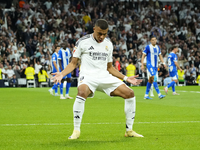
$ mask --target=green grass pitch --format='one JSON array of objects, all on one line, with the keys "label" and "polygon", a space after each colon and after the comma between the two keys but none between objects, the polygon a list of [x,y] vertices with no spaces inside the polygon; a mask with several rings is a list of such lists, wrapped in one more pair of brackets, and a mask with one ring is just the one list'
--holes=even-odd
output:
[{"label": "green grass pitch", "polygon": [[[144,100],[143,98],[146,87],[132,87],[135,93],[137,102],[135,122],[134,121],[133,129],[138,133],[144,135],[144,138],[128,138],[124,137],[125,127],[124,100],[122,98],[114,97],[112,98],[101,92],[96,92],[94,98],[90,98],[86,100],[85,111],[82,122],[81,129],[81,137],[77,140],[68,140],[68,136],[72,135],[73,127],[73,113],[72,111],[74,100],[61,100],[57,97],[50,95],[47,88],[0,88],[0,150],[66,150],[151,150],[195,150],[200,149],[200,86],[191,87],[176,87],[177,93],[181,94],[178,96],[173,96],[170,88],[168,94],[164,99],[159,100],[155,91],[154,92],[155,96],[153,100]],[[77,93],[77,88],[74,87],[70,89],[70,96],[75,98]],[[163,87],[160,87],[161,93],[164,94]]]}]

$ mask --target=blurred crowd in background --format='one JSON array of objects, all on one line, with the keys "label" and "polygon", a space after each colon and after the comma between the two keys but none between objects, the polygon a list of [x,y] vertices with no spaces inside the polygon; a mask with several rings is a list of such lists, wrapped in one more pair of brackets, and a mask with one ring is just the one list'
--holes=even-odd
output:
[{"label": "blurred crowd in background", "polygon": [[[107,38],[111,40],[114,46],[113,57],[113,66],[125,75],[127,71],[126,69],[129,64],[135,65],[135,72],[145,79],[146,73],[140,70],[142,53],[146,45],[150,44],[149,37],[152,35],[158,39],[157,43],[161,49],[161,53],[167,65],[167,59],[171,46],[176,45],[179,47],[178,58],[178,62],[184,71],[184,78],[188,85],[197,83],[196,79],[200,73],[200,5],[198,1],[180,2],[163,3],[157,0],[156,1],[150,0],[137,1],[129,0],[125,1],[111,0],[44,0],[13,0],[10,6],[6,7],[2,4],[0,7],[0,68],[2,72],[2,79],[7,79],[11,80],[19,78],[26,78],[25,71],[29,64],[33,64],[36,76],[39,72],[40,68],[44,68],[49,76],[52,70],[51,65],[51,56],[54,51],[54,44],[57,43],[59,44],[67,42],[71,52],[77,40],[81,37],[87,34],[91,34],[96,20],[100,18],[106,19],[109,24],[109,29]],[[158,71],[158,75],[163,80],[169,76],[168,69],[163,67],[163,65],[159,65]],[[71,76],[77,77],[79,66],[77,67]]]}]

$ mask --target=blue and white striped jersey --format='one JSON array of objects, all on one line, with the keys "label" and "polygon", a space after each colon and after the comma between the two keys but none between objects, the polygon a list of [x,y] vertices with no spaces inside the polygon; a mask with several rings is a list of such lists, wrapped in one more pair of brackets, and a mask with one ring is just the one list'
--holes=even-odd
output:
[{"label": "blue and white striped jersey", "polygon": [[144,51],[143,52],[145,55],[146,53],[147,61],[147,66],[150,65],[153,67],[158,67],[158,57],[161,53],[160,49],[158,45],[155,45],[155,47],[151,44],[146,46]]},{"label": "blue and white striped jersey", "polygon": [[58,53],[58,59],[61,60],[61,64],[63,69],[69,64],[71,56],[71,52],[69,48],[66,48],[66,50],[62,49],[64,48],[61,48]]},{"label": "blue and white striped jersey", "polygon": [[168,56],[168,62],[169,72],[177,72],[177,71],[176,67],[175,62],[177,62],[177,55],[175,53],[171,52]]}]

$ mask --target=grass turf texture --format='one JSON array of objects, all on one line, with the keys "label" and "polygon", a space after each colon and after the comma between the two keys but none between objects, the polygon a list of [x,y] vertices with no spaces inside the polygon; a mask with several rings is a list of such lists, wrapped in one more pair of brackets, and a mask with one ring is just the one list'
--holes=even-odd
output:
[{"label": "grass turf texture", "polygon": [[[96,149],[109,150],[113,149],[120,150],[132,149],[137,150],[146,150],[150,149],[157,150],[168,150],[173,149],[182,150],[189,149],[187,150],[200,149],[200,135],[200,87],[197,86],[193,87],[176,87],[177,93],[182,94],[178,96],[173,96],[170,89],[165,99],[158,99],[156,92],[154,91],[155,97],[151,100],[144,100],[143,98],[146,87],[133,87],[136,97],[137,105],[135,122],[133,128],[138,133],[144,135],[144,138],[128,138],[124,137],[125,127],[124,100],[117,97],[111,98],[105,94],[97,91],[94,98],[87,99],[81,127],[81,135],[79,139],[73,141],[67,139],[72,134],[73,128],[73,114],[72,110],[74,100],[61,100],[57,97],[50,95],[47,88],[0,88],[0,149],[5,150],[16,150],[21,149],[25,150],[56,149],[60,150],[65,149],[69,150],[74,149],[82,149],[92,150]],[[70,88],[70,96],[75,97],[77,92],[77,88]],[[160,87],[162,95],[164,94],[163,87]]]}]

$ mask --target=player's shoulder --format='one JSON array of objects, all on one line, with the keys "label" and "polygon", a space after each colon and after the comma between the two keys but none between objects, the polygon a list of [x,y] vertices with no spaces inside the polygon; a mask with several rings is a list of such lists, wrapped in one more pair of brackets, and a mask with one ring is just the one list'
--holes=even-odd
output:
[{"label": "player's shoulder", "polygon": [[76,42],[76,46],[77,46],[82,42],[86,42],[84,41],[88,42],[86,41],[91,38],[91,34],[88,34],[82,37]]},{"label": "player's shoulder", "polygon": [[104,41],[110,44],[112,44],[111,40],[107,37],[106,37]]}]

